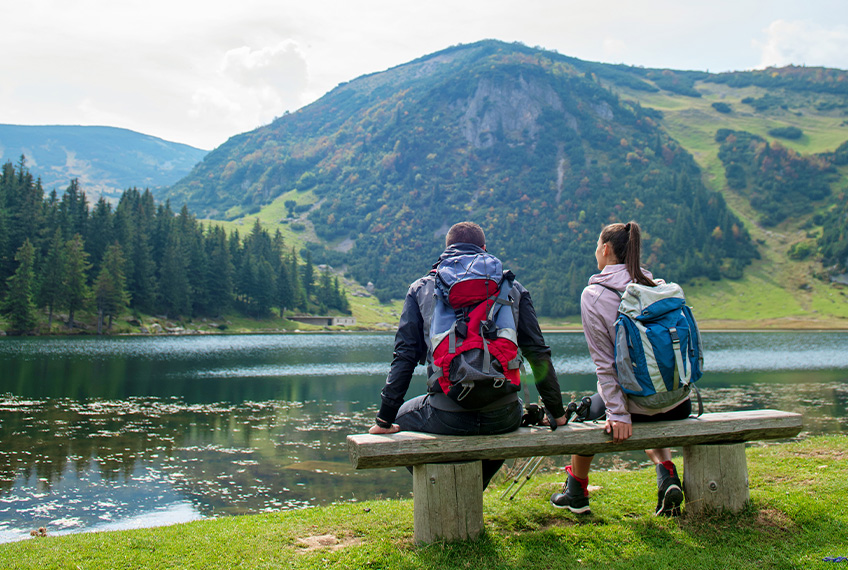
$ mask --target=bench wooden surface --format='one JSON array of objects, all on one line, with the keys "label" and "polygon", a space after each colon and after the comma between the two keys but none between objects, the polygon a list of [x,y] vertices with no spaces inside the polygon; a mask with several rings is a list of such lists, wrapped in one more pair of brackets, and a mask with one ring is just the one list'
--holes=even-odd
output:
[{"label": "bench wooden surface", "polygon": [[581,454],[588,455],[599,453],[716,443],[730,443],[769,439],[782,439],[796,436],[802,428],[801,414],[772,410],[753,410],[733,412],[705,414],[701,417],[669,422],[641,423],[634,424],[632,437],[617,445],[603,429],[603,422],[571,423],[552,432],[548,427],[521,428],[507,434],[470,437],[466,436],[449,436],[412,432],[383,435],[362,434],[348,436],[347,441],[350,460],[355,469],[379,468],[433,463],[540,456]]},{"label": "bench wooden surface", "polygon": [[350,461],[356,469],[413,466],[414,531],[416,542],[467,539],[477,537],[483,528],[483,494],[481,460],[557,455],[592,454],[669,447],[683,447],[683,479],[686,511],[695,513],[711,509],[742,510],[749,499],[745,446],[746,441],[789,438],[799,434],[803,425],[801,415],[777,410],[754,410],[709,414],[677,421],[634,424],[632,437],[617,444],[604,431],[603,422],[573,423],[553,431],[546,427],[522,428],[508,434],[477,436],[448,436],[414,432],[402,432],[386,435],[361,434],[347,436]]}]

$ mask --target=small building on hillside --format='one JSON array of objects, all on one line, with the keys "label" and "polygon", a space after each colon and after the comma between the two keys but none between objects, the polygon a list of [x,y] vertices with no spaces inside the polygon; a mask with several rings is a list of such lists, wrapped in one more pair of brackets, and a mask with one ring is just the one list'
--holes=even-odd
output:
[{"label": "small building on hillside", "polygon": [[351,316],[294,316],[289,318],[289,320],[319,326],[335,326],[339,325],[346,326],[356,325],[356,318]]}]

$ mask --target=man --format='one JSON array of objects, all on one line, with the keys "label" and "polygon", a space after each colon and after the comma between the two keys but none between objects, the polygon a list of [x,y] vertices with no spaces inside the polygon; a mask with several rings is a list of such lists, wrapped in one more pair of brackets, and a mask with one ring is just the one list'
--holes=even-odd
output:
[{"label": "man", "polygon": [[[518,429],[523,414],[522,405],[515,391],[478,410],[468,410],[446,395],[438,382],[428,382],[428,393],[403,403],[415,368],[419,362],[428,364],[428,377],[432,377],[433,365],[428,333],[434,308],[435,275],[431,273],[410,285],[404,304],[395,340],[395,350],[386,383],[381,393],[382,403],[374,426],[368,431],[373,434],[389,434],[404,430],[453,435],[475,435],[505,433]],[[551,361],[551,351],[544,341],[529,292],[516,281],[514,285],[514,300],[518,305],[516,324],[517,345],[532,368],[539,394],[558,425],[565,425],[566,419],[557,377]],[[463,255],[485,253],[485,234],[480,226],[471,222],[461,222],[451,227],[446,236],[446,248],[433,268],[448,260]],[[485,487],[503,463],[503,460],[483,460],[483,483]]]}]

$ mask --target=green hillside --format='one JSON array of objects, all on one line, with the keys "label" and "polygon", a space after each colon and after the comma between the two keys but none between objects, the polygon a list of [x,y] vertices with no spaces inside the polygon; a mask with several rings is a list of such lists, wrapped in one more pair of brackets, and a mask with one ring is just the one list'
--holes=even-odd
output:
[{"label": "green hillside", "polygon": [[[848,139],[848,75],[843,71],[789,67],[785,69],[733,74],[740,86],[732,86],[707,80],[696,80],[694,87],[701,97],[688,97],[666,91],[648,93],[616,85],[610,88],[623,98],[637,100],[641,105],[662,112],[661,127],[691,153],[702,170],[704,183],[710,188],[721,192],[734,213],[742,220],[753,238],[761,257],[745,270],[745,278],[735,281],[710,282],[698,279],[686,289],[700,316],[724,327],[756,325],[766,327],[801,326],[845,327],[848,316],[848,299],[845,287],[831,284],[831,276],[841,274],[848,265],[848,244],[845,194],[848,178],[844,159],[834,161],[826,182],[831,191],[824,198],[809,201],[810,207],[773,225],[763,224],[762,212],[753,207],[746,188],[735,189],[729,185],[720,155],[722,144],[715,136],[722,129],[753,134],[772,146],[785,147],[814,162],[835,151]],[[775,136],[770,131],[793,126],[803,132],[798,140]],[[825,71],[842,80],[823,85],[815,80]],[[777,85],[756,85],[750,82],[763,74]],[[766,98],[776,103],[764,108],[741,101],[753,99],[755,103]],[[781,78],[788,75],[795,78],[795,88],[787,88]],[[713,106],[726,104],[731,112],[721,112]],[[827,244],[821,242],[822,234],[830,235]],[[832,84],[842,85],[838,93]]]},{"label": "green hillside", "polygon": [[102,195],[115,199],[124,190],[131,187],[156,189],[169,186],[188,174],[193,166],[203,158],[207,151],[124,129],[94,126],[44,126],[0,125],[0,163],[17,162],[24,154],[30,172],[40,179],[46,191],[56,190],[60,195],[72,179],[77,178],[92,202]]},{"label": "green hillside", "polygon": [[593,250],[599,229],[611,221],[637,219],[646,231],[645,262],[657,275],[684,282],[701,318],[728,326],[743,320],[766,326],[815,321],[819,326],[845,326],[848,310],[843,291],[829,281],[848,264],[848,239],[844,233],[846,177],[838,148],[848,137],[848,87],[845,71],[798,68],[722,75],[625,67],[586,62],[515,44],[488,41],[448,49],[401,66],[340,85],[317,102],[257,130],[239,135],[207,155],[191,174],[169,190],[167,196],[206,217],[251,223],[254,217],[311,250],[314,260],[343,268],[360,283],[372,282],[383,300],[402,296],[407,283],[419,276],[440,251],[439,242],[451,223],[470,218],[486,228],[491,247],[533,292],[539,312],[556,320],[577,313],[579,293],[594,268]]}]

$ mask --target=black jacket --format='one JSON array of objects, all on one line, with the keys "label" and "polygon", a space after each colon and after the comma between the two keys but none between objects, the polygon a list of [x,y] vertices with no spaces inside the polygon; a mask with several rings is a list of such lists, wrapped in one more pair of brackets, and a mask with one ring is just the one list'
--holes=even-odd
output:
[{"label": "black jacket", "polygon": [[[429,274],[411,285],[406,296],[395,339],[395,347],[390,371],[381,394],[382,403],[377,417],[388,422],[393,422],[408,390],[417,363],[425,363],[428,349],[426,340],[428,324],[421,315],[430,312],[425,304],[433,302],[432,296],[434,276]],[[514,284],[519,295],[516,327],[518,346],[533,372],[537,389],[547,409],[557,418],[565,414],[559,384],[551,359],[551,350],[545,343],[529,292],[516,281]],[[482,248],[469,244],[455,244],[444,251],[434,267],[447,258],[462,254],[483,252]]]}]

